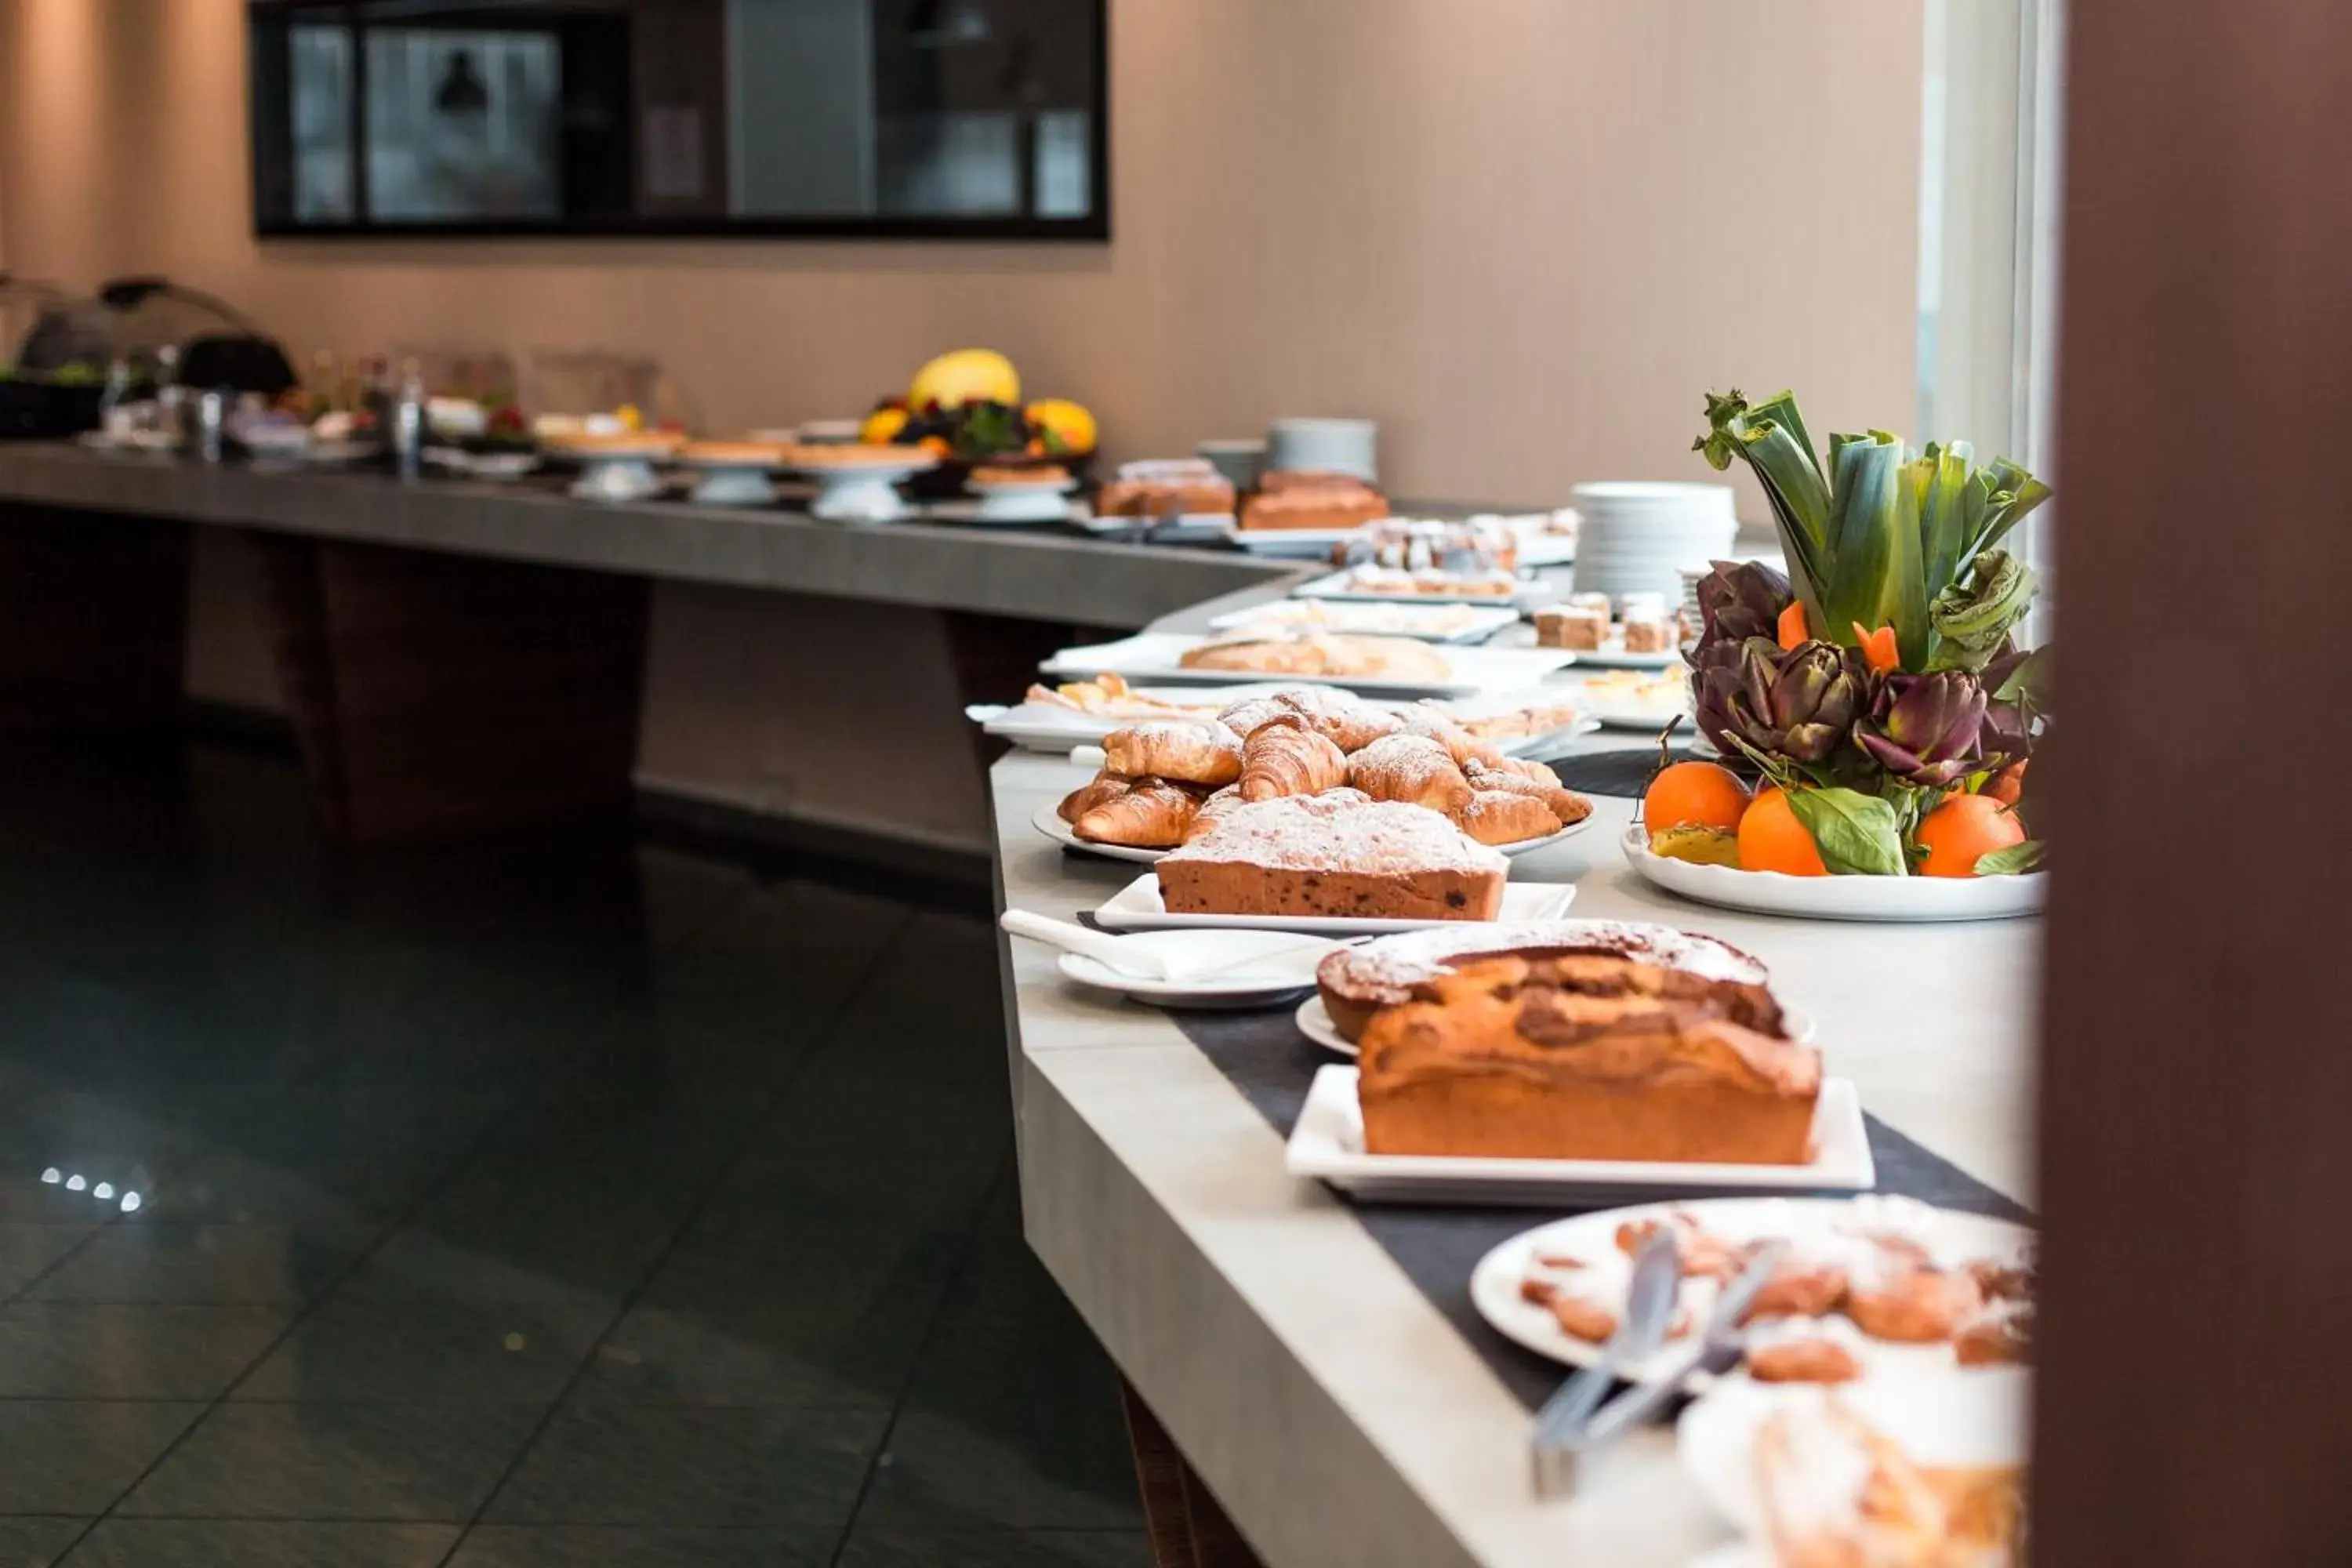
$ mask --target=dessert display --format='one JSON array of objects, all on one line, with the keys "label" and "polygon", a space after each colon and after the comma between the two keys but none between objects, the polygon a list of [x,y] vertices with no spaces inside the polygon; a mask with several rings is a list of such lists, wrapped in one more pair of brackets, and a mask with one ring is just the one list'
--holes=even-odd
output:
[{"label": "dessert display", "polygon": [[1319,598],[1279,600],[1217,624],[1234,636],[1271,635],[1311,629],[1342,635],[1405,637],[1446,642],[1509,625],[1510,611],[1454,603],[1424,605],[1404,604],[1388,605],[1337,603]]},{"label": "dessert display", "polygon": [[[1912,451],[1886,432],[1832,437],[1832,464],[1822,466],[1790,394],[1752,404],[1737,393],[1706,398],[1709,429],[1695,445],[1717,470],[1746,459],[1762,481],[1791,572],[1787,576],[1758,563],[1717,563],[1696,590],[1703,627],[1689,658],[1696,724],[1726,758],[1770,786],[1750,795],[1744,779],[1664,773],[1642,811],[1654,856],[1795,877],[1984,878],[2032,871],[2042,862],[2021,806],[2028,762],[2046,726],[2044,658],[2016,647],[2012,636],[2036,593],[2034,574],[1999,543],[2049,495],[2049,488],[2005,458],[1978,468],[1965,442]],[[1769,441],[1776,457],[1759,461],[1756,447]]]},{"label": "dessert display", "polygon": [[966,482],[976,490],[995,487],[1044,488],[1066,487],[1073,478],[1067,469],[1055,464],[1043,463],[1031,467],[1015,468],[998,465],[982,465],[973,467]]},{"label": "dessert display", "polygon": [[1236,496],[1234,485],[1204,458],[1190,458],[1136,461],[1121,464],[1115,477],[1102,486],[1093,507],[1097,515],[1152,518],[1174,516],[1230,515],[1234,511]]},{"label": "dessert display", "polygon": [[783,465],[798,470],[814,473],[862,468],[909,469],[929,467],[936,459],[921,450],[899,445],[863,443],[793,443],[782,446],[780,453]]},{"label": "dessert display", "polygon": [[905,395],[882,399],[858,426],[860,443],[916,448],[933,460],[961,464],[987,463],[1025,468],[1030,462],[1067,465],[1090,458],[1097,444],[1097,422],[1087,408],[1065,399],[1050,398],[1023,402],[1021,378],[1004,355],[987,349],[962,349],[935,357],[916,373]]},{"label": "dessert display", "polygon": [[1414,999],[1379,1010],[1360,1035],[1360,1092],[1366,1151],[1379,1153],[1772,1164],[1807,1163],[1822,1075],[1819,1053],[1782,1034],[1780,1010],[1766,988],[1606,953],[1570,952],[1471,958],[1414,988]]},{"label": "dessert display", "polygon": [[1907,1199],[1887,1197],[1803,1204],[1734,1201],[1665,1210],[1619,1224],[1607,1248],[1540,1247],[1528,1258],[1518,1288],[1522,1300],[1543,1307],[1563,1334],[1588,1344],[1606,1339],[1623,1309],[1632,1256],[1656,1226],[1673,1227],[1682,1260],[1684,1303],[1700,1319],[1706,1298],[1738,1273],[1756,1247],[1776,1239],[1785,1249],[1746,1317],[1745,1369],[1755,1381],[1836,1384],[1868,1377],[1874,1363],[1955,1374],[2030,1360],[2035,1283],[2030,1241],[1997,1251],[1963,1231],[1939,1212]]},{"label": "dessert display", "polygon": [[1559,605],[1538,609],[1531,614],[1538,645],[1592,653],[1613,647],[1629,654],[1672,654],[1678,647],[1682,632],[1679,615],[1666,605],[1663,595],[1629,593],[1614,605],[1607,595],[1577,592]]},{"label": "dessert display", "polygon": [[[1448,827],[1485,846],[1516,845],[1549,837],[1591,815],[1591,801],[1566,789],[1543,763],[1507,757],[1434,704],[1380,706],[1331,688],[1296,688],[1240,700],[1208,718],[1157,714],[1104,737],[1105,764],[1098,778],[1065,802],[1061,817],[1089,842],[1139,848],[1165,847],[1163,818],[1111,814],[1079,827],[1079,809],[1101,803],[1087,792],[1142,777],[1168,783],[1194,796],[1200,810],[1186,820],[1196,837],[1233,807],[1284,798],[1315,796],[1411,805],[1444,818]],[[1506,729],[1557,716],[1549,710],[1521,710],[1496,716]],[[1121,837],[1135,819],[1150,837]],[[1086,696],[1103,705],[1124,700],[1120,695]]]},{"label": "dessert display", "polygon": [[1261,478],[1258,489],[1243,501],[1238,516],[1239,527],[1244,530],[1281,529],[1330,531],[1352,529],[1390,515],[1387,501],[1378,490],[1360,479],[1337,473],[1291,470],[1268,473]]},{"label": "dessert display", "polygon": [[1024,695],[1026,702],[1067,709],[1098,718],[1121,721],[1166,717],[1215,717],[1221,707],[1216,701],[1180,703],[1138,694],[1120,675],[1105,671],[1090,680],[1064,683],[1051,687],[1034,683]]},{"label": "dessert display", "polygon": [[1760,962],[1717,939],[1661,925],[1592,920],[1563,920],[1507,924],[1473,931],[1422,931],[1384,938],[1328,955],[1318,971],[1318,986],[1327,1012],[1342,1037],[1355,1042],[1378,1010],[1429,996],[1428,986],[1465,963],[1502,957],[1534,959],[1577,955],[1614,958],[1654,969],[1675,971],[1717,983],[1763,989],[1769,975]]},{"label": "dessert display", "polygon": [[1476,519],[1463,521],[1390,519],[1370,523],[1334,546],[1332,560],[1344,570],[1324,591],[1404,598],[1433,596],[1508,599],[1523,585],[1516,575],[1520,548],[1520,534],[1500,520]]},{"label": "dessert display", "polygon": [[1756,1489],[1764,1528],[1776,1568],[2005,1568],[2024,1561],[2024,1468],[2014,1464],[1934,1468],[1918,1462],[1833,1396],[1816,1403],[1791,1403],[1770,1413],[1756,1429],[1753,1456]]},{"label": "dessert display", "polygon": [[1202,644],[1183,653],[1178,663],[1188,669],[1410,681],[1443,681],[1452,678],[1453,666],[1446,657],[1418,639],[1307,633],[1295,636],[1235,639]]},{"label": "dessert display", "polygon": [[1443,817],[1416,807],[1337,792],[1320,795],[1289,795],[1234,805],[1222,812],[1215,826],[1161,857],[1156,867],[1163,904],[1172,913],[1492,921],[1500,907],[1508,863],[1499,853],[1472,841]]}]

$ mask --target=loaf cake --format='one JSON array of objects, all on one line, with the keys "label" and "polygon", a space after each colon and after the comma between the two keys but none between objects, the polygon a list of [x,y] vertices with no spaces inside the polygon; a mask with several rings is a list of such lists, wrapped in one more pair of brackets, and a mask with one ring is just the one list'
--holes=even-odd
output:
[{"label": "loaf cake", "polygon": [[1471,841],[1444,817],[1414,805],[1365,800],[1352,791],[1321,795],[1293,795],[1237,806],[1222,813],[1215,827],[1161,858],[1156,868],[1165,908],[1171,913],[1190,913],[1492,921],[1500,909],[1508,862],[1499,853]]},{"label": "loaf cake", "polygon": [[1533,958],[1576,954],[1625,959],[1659,969],[1679,971],[1698,980],[1753,988],[1758,1026],[1776,1033],[1780,1026],[1776,1005],[1767,1019],[1761,1008],[1771,1005],[1765,966],[1754,957],[1713,938],[1657,924],[1593,920],[1558,920],[1508,923],[1471,930],[1426,931],[1392,936],[1327,955],[1318,971],[1318,983],[1324,1005],[1338,1031],[1349,1041],[1357,1040],[1375,1012],[1423,995],[1430,983],[1467,963],[1501,956]]},{"label": "loaf cake", "polygon": [[1238,525],[1244,530],[1284,529],[1349,530],[1389,516],[1387,500],[1374,488],[1353,477],[1337,474],[1295,471],[1269,473],[1261,479],[1261,488],[1242,503]]},{"label": "loaf cake", "polygon": [[1379,1011],[1361,1034],[1358,1080],[1366,1150],[1373,1153],[1796,1165],[1809,1162],[1821,1068],[1818,1053],[1784,1037],[1768,992],[1620,957],[1571,953],[1558,956],[1487,958],[1465,963],[1418,989],[1421,998]]},{"label": "loaf cake", "polygon": [[1583,651],[1599,651],[1607,640],[1612,625],[1606,606],[1597,609],[1590,606],[1568,605],[1540,608],[1532,615],[1538,646]]},{"label": "loaf cake", "polygon": [[1232,514],[1237,499],[1234,485],[1203,458],[1139,460],[1122,465],[1116,478],[1103,485],[1093,507],[1097,515],[1156,517]]}]

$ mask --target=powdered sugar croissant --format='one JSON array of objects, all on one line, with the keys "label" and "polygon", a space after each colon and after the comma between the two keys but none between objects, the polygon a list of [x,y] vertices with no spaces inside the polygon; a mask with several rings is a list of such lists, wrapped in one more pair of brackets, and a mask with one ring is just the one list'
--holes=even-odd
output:
[{"label": "powdered sugar croissant", "polygon": [[1255,731],[1245,744],[1237,792],[1245,804],[1289,795],[1314,795],[1348,783],[1347,758],[1331,740],[1304,728],[1296,720],[1267,723]]},{"label": "powdered sugar croissant", "polygon": [[1103,741],[1107,771],[1126,777],[1157,777],[1214,787],[1235,781],[1241,773],[1243,750],[1240,739],[1222,724],[1159,721],[1112,731]]},{"label": "powdered sugar croissant", "polygon": [[1087,841],[1136,847],[1172,847],[1183,842],[1187,829],[1200,806],[1192,795],[1176,785],[1158,779],[1137,780],[1129,791],[1099,803],[1077,817],[1071,826],[1076,837]]}]

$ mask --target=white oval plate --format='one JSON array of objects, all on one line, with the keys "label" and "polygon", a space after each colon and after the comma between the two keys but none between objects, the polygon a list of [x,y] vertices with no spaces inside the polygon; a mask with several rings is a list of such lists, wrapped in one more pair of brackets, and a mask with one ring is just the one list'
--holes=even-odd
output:
[{"label": "white oval plate", "polygon": [[1770,1165],[1678,1162],[1370,1153],[1365,1150],[1356,1068],[1333,1064],[1319,1068],[1286,1147],[1286,1170],[1375,1202],[1564,1205],[1652,1200],[1681,1193],[1867,1191],[1876,1175],[1857,1091],[1848,1080],[1827,1077],[1822,1083],[1813,1131],[1813,1158],[1804,1164]]},{"label": "white oval plate", "polygon": [[[1631,1269],[1613,1239],[1621,1223],[1658,1220],[1681,1212],[1730,1242],[1827,1227],[1859,1205],[1895,1205],[1902,1211],[1906,1233],[1918,1236],[1939,1258],[2019,1257],[2026,1250],[2032,1234],[2028,1227],[2008,1221],[1932,1208],[1904,1198],[1865,1197],[1849,1200],[1790,1197],[1699,1199],[1600,1211],[1536,1227],[1497,1246],[1477,1263],[1469,1283],[1473,1306],[1496,1331],[1545,1357],[1575,1367],[1598,1361],[1601,1348],[1566,1334],[1545,1308],[1522,1300],[1518,1289],[1531,1258],[1539,1252],[1577,1257],[1593,1265]],[[1949,1346],[1896,1344],[1858,1337],[1864,1382],[1876,1378],[1921,1383],[1979,1373],[1956,1367]],[[1647,1381],[1683,1364],[1688,1346],[1670,1343],[1649,1360],[1628,1368],[1628,1381]],[[1688,1392],[1702,1393],[1727,1380],[1693,1373],[1683,1381]]]},{"label": "white oval plate", "polygon": [[1682,656],[1678,648],[1638,653],[1626,650],[1621,641],[1612,641],[1597,650],[1579,650],[1577,657],[1580,666],[1605,668],[1664,669],[1681,661]]},{"label": "white oval plate", "polygon": [[2047,872],[1972,878],[1842,876],[1810,878],[1696,864],[1652,854],[1643,828],[1636,823],[1627,827],[1622,843],[1628,862],[1643,879],[1663,889],[1703,903],[1751,911],[1822,920],[1893,922],[1960,921],[2021,917],[2040,912],[2046,892]]},{"label": "white oval plate", "polygon": [[[1302,1002],[1294,1016],[1294,1024],[1309,1041],[1334,1053],[1352,1058],[1360,1054],[1357,1043],[1348,1040],[1338,1029],[1321,996],[1318,994]],[[1811,1041],[1818,1031],[1818,1024],[1812,1016],[1800,1008],[1782,1004],[1783,1024],[1790,1038],[1801,1044]]]},{"label": "white oval plate", "polygon": [[1603,728],[1633,731],[1654,735],[1663,731],[1671,721],[1676,730],[1687,730],[1692,722],[1687,710],[1672,712],[1631,708],[1614,709],[1594,704],[1588,710],[1593,719]]},{"label": "white oval plate", "polygon": [[1122,940],[1147,941],[1171,952],[1238,958],[1255,948],[1271,949],[1271,957],[1248,968],[1187,980],[1165,981],[1146,979],[1122,973],[1086,955],[1064,952],[1057,964],[1065,977],[1092,987],[1118,992],[1150,1005],[1176,1007],[1242,1008],[1279,1005],[1315,983],[1315,970],[1334,944],[1264,932],[1183,931]]},{"label": "white oval plate", "polygon": [[1155,862],[1167,853],[1165,849],[1104,844],[1085,840],[1076,836],[1070,826],[1060,818],[1055,803],[1040,806],[1033,817],[1033,825],[1038,831],[1067,849],[1109,859],[1147,864]]},{"label": "white oval plate", "polygon": [[[1840,1405],[1893,1441],[1914,1461],[1929,1467],[1978,1468],[2024,1464],[2029,1455],[2031,1372],[2023,1367],[2003,1366],[1917,1383],[1861,1381],[1835,1391]],[[1717,1513],[1743,1533],[1760,1537],[1766,1529],[1756,1485],[1754,1448],[1757,1431],[1775,1411],[1791,1406],[1819,1405],[1830,1393],[1817,1385],[1760,1384],[1741,1376],[1728,1378],[1685,1412],[1677,1426],[1677,1449],[1681,1463]]]}]

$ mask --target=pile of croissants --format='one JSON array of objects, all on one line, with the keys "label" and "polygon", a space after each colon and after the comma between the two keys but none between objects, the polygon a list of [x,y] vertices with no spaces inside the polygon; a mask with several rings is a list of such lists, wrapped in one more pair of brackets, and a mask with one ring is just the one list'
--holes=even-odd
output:
[{"label": "pile of croissants", "polygon": [[1374,800],[1409,803],[1440,812],[1481,844],[1508,845],[1548,837],[1588,816],[1591,801],[1563,787],[1550,769],[1538,763],[1507,757],[1436,708],[1418,704],[1394,710],[1372,705],[1334,688],[1301,688],[1236,701],[1212,720],[1160,720],[1113,731],[1103,739],[1106,763],[1096,778],[1061,802],[1058,814],[1079,840],[1139,848],[1172,848],[1209,831],[1231,805],[1349,789]]}]

